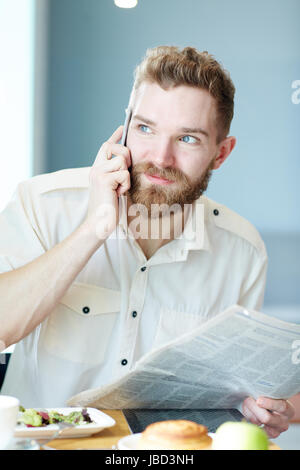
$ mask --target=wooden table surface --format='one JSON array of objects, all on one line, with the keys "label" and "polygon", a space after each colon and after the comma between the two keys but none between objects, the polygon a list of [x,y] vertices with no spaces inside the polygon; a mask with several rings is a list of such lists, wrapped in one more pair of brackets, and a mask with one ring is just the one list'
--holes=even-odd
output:
[{"label": "wooden table surface", "polygon": [[[114,426],[105,429],[98,433],[88,437],[82,438],[55,439],[46,445],[57,450],[72,450],[81,449],[85,450],[92,449],[94,450],[99,449],[112,449],[117,448],[117,444],[120,439],[125,436],[131,434],[131,432],[126,420],[121,410],[100,410],[113,418],[116,423]],[[273,443],[270,443],[270,450],[281,450],[278,446]]]}]

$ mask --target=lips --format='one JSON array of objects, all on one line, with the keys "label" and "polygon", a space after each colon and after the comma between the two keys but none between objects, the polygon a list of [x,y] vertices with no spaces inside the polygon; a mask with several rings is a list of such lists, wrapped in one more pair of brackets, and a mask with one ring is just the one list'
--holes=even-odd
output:
[{"label": "lips", "polygon": [[155,184],[159,184],[164,185],[172,184],[173,182],[173,181],[163,178],[157,175],[150,175],[146,173],[145,174],[145,175],[149,181]]}]

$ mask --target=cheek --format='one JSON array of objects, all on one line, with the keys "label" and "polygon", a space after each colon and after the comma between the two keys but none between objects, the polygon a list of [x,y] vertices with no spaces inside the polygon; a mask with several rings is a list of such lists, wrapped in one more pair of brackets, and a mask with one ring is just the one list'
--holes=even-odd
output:
[{"label": "cheek", "polygon": [[186,152],[180,151],[176,156],[175,160],[176,162],[176,166],[182,170],[185,173],[189,175],[197,174],[201,168],[202,164],[202,159],[200,158],[198,153]]},{"label": "cheek", "polygon": [[209,159],[201,158],[203,159],[197,158],[191,158],[189,155],[189,158],[182,159],[178,165],[178,168],[185,173],[185,174],[189,179],[192,182],[196,181],[203,175],[207,168],[209,164]]},{"label": "cheek", "polygon": [[150,150],[146,147],[144,143],[139,142],[138,140],[128,136],[127,143],[127,147],[129,148],[131,155],[132,162],[135,163],[139,162],[146,159],[149,154],[151,154]]}]

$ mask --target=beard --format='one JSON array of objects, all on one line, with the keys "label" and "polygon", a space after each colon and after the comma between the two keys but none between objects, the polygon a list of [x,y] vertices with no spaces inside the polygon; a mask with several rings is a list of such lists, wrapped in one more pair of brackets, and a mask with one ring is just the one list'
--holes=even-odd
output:
[{"label": "beard", "polygon": [[[183,210],[185,204],[191,204],[201,196],[206,191],[212,172],[215,160],[214,158],[204,172],[196,181],[192,182],[189,179],[182,171],[176,168],[168,168],[160,169],[149,162],[142,162],[132,166],[131,171],[131,185],[128,194],[132,203],[142,205],[147,209],[149,216],[158,217],[157,211],[153,209],[152,205],[156,205],[170,207],[177,204]],[[164,178],[174,182],[170,185],[159,185],[150,183],[146,187],[142,187],[141,177],[143,173]],[[161,209],[158,214],[163,215],[163,209]]]}]

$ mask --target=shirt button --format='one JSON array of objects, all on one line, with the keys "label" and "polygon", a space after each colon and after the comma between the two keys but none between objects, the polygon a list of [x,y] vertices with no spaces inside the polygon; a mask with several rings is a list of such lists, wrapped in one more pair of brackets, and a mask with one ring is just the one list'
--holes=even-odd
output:
[{"label": "shirt button", "polygon": [[85,306],[85,308],[84,306],[82,310],[84,314],[88,314],[90,312],[90,308],[87,306]]},{"label": "shirt button", "polygon": [[218,209],[214,209],[213,213],[214,213],[215,216],[218,216],[219,214],[219,210]]},{"label": "shirt button", "polygon": [[137,312],[135,311],[132,312],[132,316],[134,319],[137,315]]},{"label": "shirt button", "polygon": [[123,359],[121,362],[121,363],[123,366],[127,365],[128,362],[127,359]]},{"label": "shirt button", "polygon": [[141,269],[142,273],[143,272],[147,269],[146,268],[144,265]]}]

